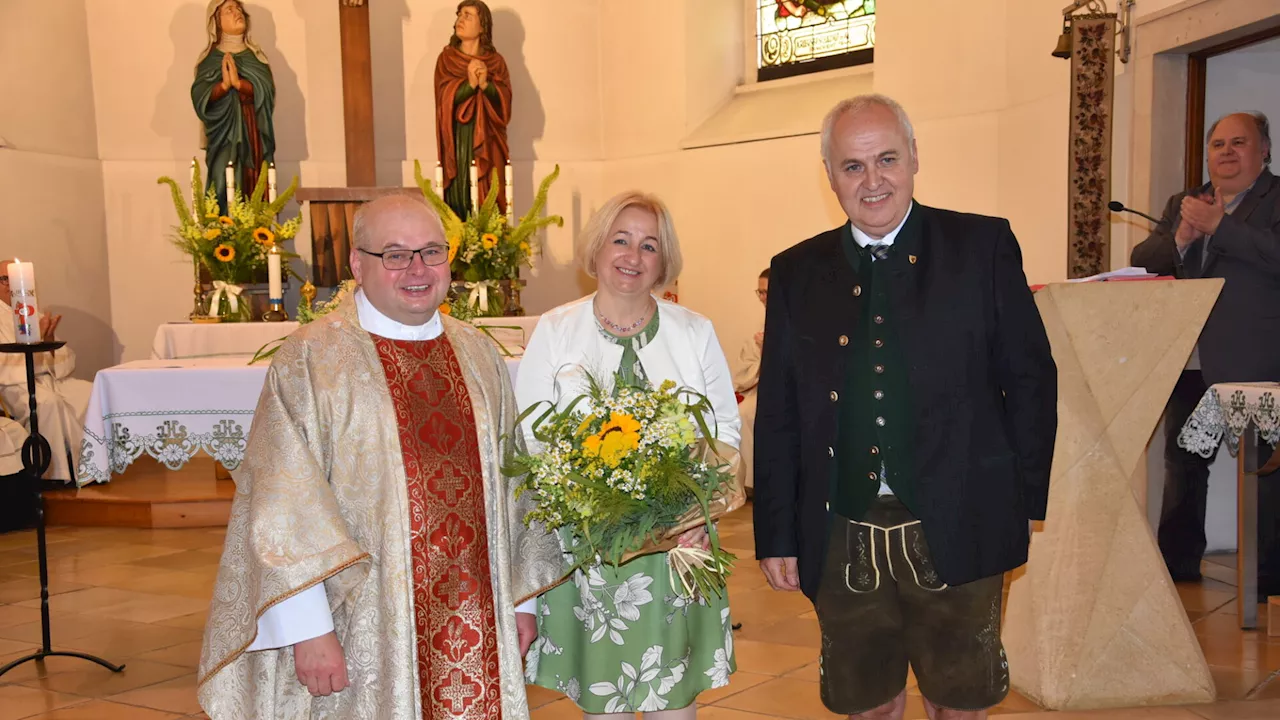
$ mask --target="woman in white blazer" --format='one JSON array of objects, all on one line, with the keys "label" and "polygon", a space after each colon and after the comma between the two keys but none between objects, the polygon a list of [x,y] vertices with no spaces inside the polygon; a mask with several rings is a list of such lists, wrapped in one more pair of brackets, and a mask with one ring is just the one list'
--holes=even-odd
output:
[{"label": "woman in white blazer", "polygon": [[[613,198],[591,217],[575,245],[584,272],[598,280],[598,292],[542,314],[522,359],[516,385],[517,400],[522,409],[544,400],[563,405],[586,390],[586,373],[608,379],[618,372],[629,380],[646,380],[655,387],[667,379],[707,395],[714,411],[716,443],[738,448],[740,424],[731,373],[710,320],[681,306],[657,299],[652,293],[677,278],[683,261],[668,209],[653,196],[628,191]],[[539,635],[526,657],[529,681],[566,694],[588,715],[643,712],[661,713],[663,720],[693,720],[699,692],[725,685],[735,666],[728,597],[689,602],[670,583],[665,552],[637,558],[617,568],[595,566],[539,598],[537,609]],[[684,543],[705,541],[704,529],[681,536]]]}]

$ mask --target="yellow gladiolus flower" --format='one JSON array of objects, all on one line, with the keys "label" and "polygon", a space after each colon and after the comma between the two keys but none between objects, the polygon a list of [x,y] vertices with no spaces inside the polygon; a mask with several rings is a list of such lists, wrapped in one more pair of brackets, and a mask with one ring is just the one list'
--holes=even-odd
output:
[{"label": "yellow gladiolus flower", "polygon": [[226,216],[222,216],[218,218],[220,223],[224,226],[233,226],[235,221],[230,218]]},{"label": "yellow gladiolus flower", "polygon": [[530,252],[531,248],[527,241],[520,241],[519,248],[522,252],[526,253]]},{"label": "yellow gladiolus flower", "polygon": [[260,227],[253,230],[253,237],[254,241],[261,245],[270,246],[274,244],[275,236],[271,231],[265,228]]},{"label": "yellow gladiolus flower", "polygon": [[215,248],[214,254],[217,259],[222,262],[231,262],[235,257],[235,249],[225,244],[221,244]]},{"label": "yellow gladiolus flower", "polygon": [[485,233],[481,238],[481,244],[484,249],[491,249],[496,247],[498,240],[497,236],[491,233]]},{"label": "yellow gladiolus flower", "polygon": [[214,228],[205,231],[203,236],[207,240],[212,240],[217,239],[221,234],[221,230]]}]

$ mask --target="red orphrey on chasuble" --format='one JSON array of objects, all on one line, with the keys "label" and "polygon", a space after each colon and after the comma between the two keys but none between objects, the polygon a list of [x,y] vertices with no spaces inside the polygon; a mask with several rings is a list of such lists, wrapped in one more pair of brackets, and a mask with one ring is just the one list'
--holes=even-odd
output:
[{"label": "red orphrey on chasuble", "polygon": [[502,714],[494,599],[491,585],[482,471],[473,410],[458,359],[446,338],[420,342],[392,340],[373,335],[395,408],[408,488],[415,619],[423,717],[432,720],[498,720]]}]

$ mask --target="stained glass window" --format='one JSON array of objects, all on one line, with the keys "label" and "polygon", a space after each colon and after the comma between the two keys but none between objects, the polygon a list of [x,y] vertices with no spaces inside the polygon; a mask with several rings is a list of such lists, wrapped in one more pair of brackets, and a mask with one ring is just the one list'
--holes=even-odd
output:
[{"label": "stained glass window", "polygon": [[875,39],[875,0],[755,0],[757,9],[757,79],[761,81],[872,62]]}]

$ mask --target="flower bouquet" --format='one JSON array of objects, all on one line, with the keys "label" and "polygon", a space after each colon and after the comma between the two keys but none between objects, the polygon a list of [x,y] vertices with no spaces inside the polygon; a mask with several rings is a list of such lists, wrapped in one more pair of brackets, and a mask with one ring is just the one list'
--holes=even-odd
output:
[{"label": "flower bouquet", "polygon": [[[206,314],[232,320],[248,320],[250,313],[249,303],[240,297],[244,286],[266,270],[269,252],[285,241],[294,238],[299,230],[301,219],[299,215],[281,224],[275,219],[296,191],[298,181],[296,176],[287,190],[270,203],[264,199],[268,175],[265,164],[251,195],[246,197],[235,191],[229,201],[227,215],[220,215],[218,200],[213,188],[204,189],[199,163],[192,159],[191,202],[189,207],[177,183],[169,177],[160,177],[156,183],[169,185],[179,221],[172,243],[192,258],[199,286],[199,267],[208,269],[214,287]],[[286,261],[281,265],[286,275],[301,279]],[[298,257],[295,253],[280,252],[283,261]]]},{"label": "flower bouquet", "polygon": [[[516,424],[541,411],[531,422],[532,433],[542,448],[536,452],[524,451],[509,442],[503,473],[519,480],[516,494],[533,493],[535,508],[526,518],[526,523],[537,521],[560,534],[578,569],[599,562],[618,565],[636,556],[667,549],[673,587],[682,588],[686,597],[722,595],[735,557],[721,546],[713,520],[743,505],[744,497],[736,477],[736,464],[720,456],[706,421],[712,410],[707,397],[667,381],[658,387],[626,385],[619,376],[612,394],[590,376],[588,391],[559,409],[547,401],[525,409]],[[706,525],[711,548],[675,547],[675,538],[686,530]]]},{"label": "flower bouquet", "polygon": [[545,205],[549,188],[559,175],[559,166],[542,181],[532,206],[513,228],[497,205],[499,179],[495,168],[489,192],[479,209],[463,221],[435,192],[422,173],[420,163],[415,160],[415,180],[426,199],[442,218],[450,248],[450,269],[455,285],[449,301],[449,314],[462,320],[477,317],[497,317],[506,314],[523,314],[517,308],[520,267],[533,267],[533,259],[541,252],[533,237],[535,232],[550,225],[563,226],[563,219],[557,215],[537,217]]}]

